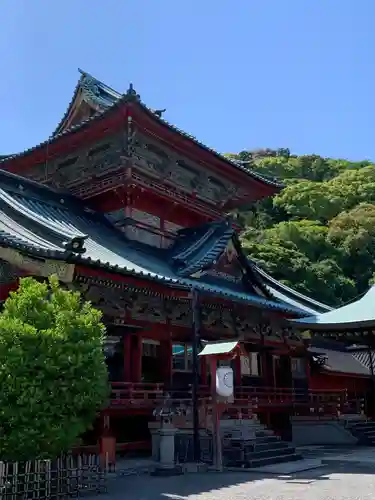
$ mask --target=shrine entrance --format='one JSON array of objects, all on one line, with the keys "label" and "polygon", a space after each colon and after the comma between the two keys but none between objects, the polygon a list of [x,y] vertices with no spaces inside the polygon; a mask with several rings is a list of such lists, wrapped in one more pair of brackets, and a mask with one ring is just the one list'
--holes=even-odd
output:
[{"label": "shrine entrance", "polygon": [[106,364],[107,365],[109,381],[112,382],[119,382],[123,381],[124,375],[124,357],[122,337],[120,336],[107,336],[104,343],[104,349]]},{"label": "shrine entrance", "polygon": [[142,382],[149,383],[157,383],[163,380],[163,368],[162,364],[161,347],[160,342],[155,340],[149,339],[142,339],[141,373]]},{"label": "shrine entrance", "polygon": [[292,378],[291,366],[290,357],[286,355],[276,355],[272,358],[274,359],[274,386],[278,388],[291,388],[293,383]]}]

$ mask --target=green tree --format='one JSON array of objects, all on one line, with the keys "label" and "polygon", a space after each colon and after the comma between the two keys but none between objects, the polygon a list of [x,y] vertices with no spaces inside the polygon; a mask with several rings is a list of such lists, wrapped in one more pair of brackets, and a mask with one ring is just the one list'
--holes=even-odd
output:
[{"label": "green tree", "polygon": [[345,199],[340,196],[335,196],[329,183],[310,181],[303,181],[289,185],[279,195],[275,197],[274,202],[275,206],[283,209],[291,216],[299,218],[305,218],[318,221],[325,222],[329,220],[340,212],[345,204]]},{"label": "green tree", "polygon": [[22,279],[18,290],[7,299],[0,317],[0,455],[3,460],[18,460],[56,456],[72,447],[82,433],[89,429],[99,411],[106,402],[108,395],[108,378],[102,346],[104,331],[100,313],[87,302],[82,301],[79,293],[66,290],[59,286],[57,277],[51,277],[47,283],[30,278]]},{"label": "green tree", "polygon": [[266,199],[237,211],[237,220],[243,228],[242,237],[243,244],[250,257],[255,260],[277,279],[306,294],[332,305],[338,305],[354,298],[368,288],[370,282],[375,282],[375,165],[368,161],[353,162],[342,159],[325,158],[318,155],[293,156],[286,147],[277,150],[263,149],[242,152],[230,158],[247,162],[248,166],[267,178],[279,178],[286,187],[272,199]]},{"label": "green tree", "polygon": [[359,293],[366,291],[370,280],[375,269],[375,205],[362,203],[350,210],[342,213],[329,222],[328,228],[327,239],[333,246],[339,250],[338,259],[346,275],[356,281]]},{"label": "green tree", "polygon": [[310,221],[297,221],[283,222],[260,232],[249,229],[243,236],[243,247],[250,257],[257,262],[268,272],[278,280],[300,292],[316,298],[321,301],[331,304],[339,304],[348,300],[357,293],[354,281],[344,273],[338,262],[337,250],[327,239],[328,228]]}]

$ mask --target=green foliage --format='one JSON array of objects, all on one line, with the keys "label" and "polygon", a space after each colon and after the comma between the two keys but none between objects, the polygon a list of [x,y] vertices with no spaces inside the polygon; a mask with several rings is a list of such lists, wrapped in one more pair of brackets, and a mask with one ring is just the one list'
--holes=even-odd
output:
[{"label": "green foliage", "polygon": [[21,280],[19,289],[8,298],[0,315],[0,453],[1,460],[18,460],[49,457],[55,457],[60,453],[69,449],[77,442],[77,438],[90,427],[98,411],[106,402],[108,395],[107,371],[102,346],[104,331],[100,313],[87,302],[82,302],[79,293],[65,290],[59,286],[57,277],[51,277],[48,283],[42,283],[32,278],[25,278]]},{"label": "green foliage", "polygon": [[317,155],[294,156],[286,149],[273,150],[244,151],[237,155],[230,155],[232,159],[242,161],[264,176],[281,179],[286,186],[276,197],[256,203],[253,207],[248,207],[238,212],[238,219],[244,230],[242,234],[243,245],[251,258],[258,262],[277,279],[292,287],[321,301],[334,305],[338,305],[352,299],[366,290],[371,282],[375,282],[375,166],[368,161],[350,162],[345,160],[324,158]]}]

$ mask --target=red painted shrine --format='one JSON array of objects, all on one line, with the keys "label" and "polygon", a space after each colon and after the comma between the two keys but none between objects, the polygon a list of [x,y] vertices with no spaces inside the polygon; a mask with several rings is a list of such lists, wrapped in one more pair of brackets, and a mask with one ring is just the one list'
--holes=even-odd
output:
[{"label": "red painted shrine", "polygon": [[[277,430],[282,419],[313,412],[336,413],[339,405],[348,404],[348,383],[342,372],[324,371],[324,360],[329,349],[311,346],[304,333],[292,328],[286,320],[327,312],[330,308],[298,293],[274,280],[245,256],[242,250],[236,225],[227,215],[231,210],[277,193],[282,186],[220,155],[163,119],[163,111],[148,109],[131,86],[125,95],[118,93],[83,71],[71,102],[56,130],[47,141],[19,154],[7,156],[0,160],[0,205],[1,215],[0,248],[1,270],[0,300],[4,300],[17,283],[17,277],[27,274],[43,276],[56,272],[61,281],[80,289],[86,298],[103,311],[107,332],[105,351],[112,388],[111,404],[104,414],[108,433],[115,437],[118,449],[141,449],[149,446],[148,426],[153,410],[163,399],[167,391],[177,399],[191,401],[191,385],[193,381],[193,329],[199,335],[200,347],[207,341],[239,339],[243,354],[233,360],[235,395],[231,411],[243,414],[256,413],[261,421]],[[361,379],[352,386],[357,398],[369,389],[370,373],[349,373],[350,380]],[[202,398],[208,386],[209,372],[205,358],[200,358],[199,382]],[[103,419],[99,419],[97,429],[85,437],[86,444],[95,446],[103,426]],[[198,300],[193,307],[193,294]]]}]

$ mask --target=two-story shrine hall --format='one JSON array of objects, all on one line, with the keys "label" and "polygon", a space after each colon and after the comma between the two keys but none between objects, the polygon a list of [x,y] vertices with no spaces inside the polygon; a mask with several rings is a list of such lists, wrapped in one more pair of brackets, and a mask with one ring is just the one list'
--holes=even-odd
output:
[{"label": "two-story shrine hall", "polygon": [[[48,140],[24,152],[3,157],[0,161],[0,246],[1,271],[0,301],[17,285],[17,278],[26,275],[47,276],[55,272],[62,282],[79,289],[86,298],[103,311],[107,332],[105,349],[113,393],[111,403],[105,414],[110,417],[111,430],[116,435],[119,449],[148,447],[147,426],[153,409],[162,399],[166,391],[187,391],[194,380],[192,350],[195,335],[196,341],[239,339],[246,354],[234,361],[236,388],[252,395],[252,407],[264,422],[276,428],[282,414],[289,416],[296,410],[292,395],[299,391],[307,394],[311,381],[310,367],[314,353],[309,352],[302,334],[286,325],[285,319],[327,312],[330,308],[294,291],[271,278],[243,253],[236,224],[226,214],[244,205],[273,195],[283,188],[278,182],[265,178],[217,153],[163,119],[163,112],[149,109],[131,86],[125,94],[118,93],[82,71],[72,100],[58,126]],[[207,385],[207,367],[204,360],[199,365],[199,384]],[[86,439],[95,443],[100,429]],[[304,403],[311,412],[312,398]]]}]

